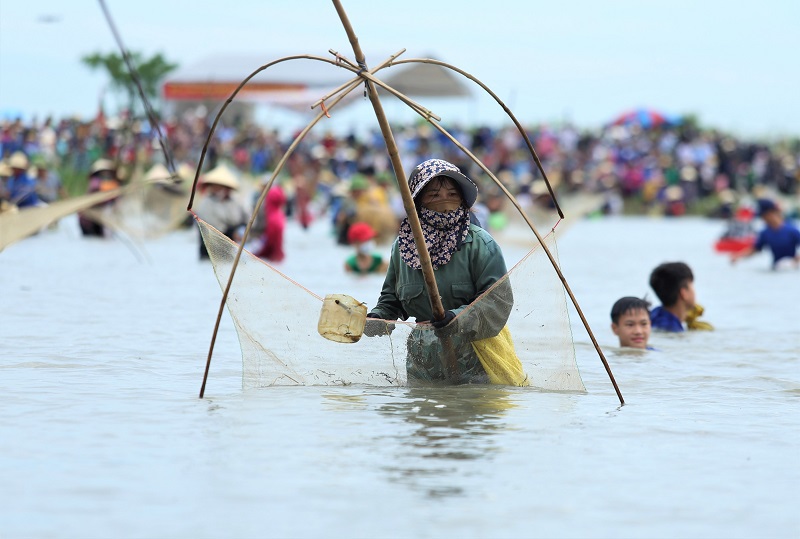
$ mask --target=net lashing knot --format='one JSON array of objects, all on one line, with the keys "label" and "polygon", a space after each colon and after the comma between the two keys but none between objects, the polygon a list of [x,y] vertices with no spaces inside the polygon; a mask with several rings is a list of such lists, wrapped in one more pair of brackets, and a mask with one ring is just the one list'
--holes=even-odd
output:
[{"label": "net lashing knot", "polygon": [[[357,62],[360,68],[357,72],[357,75],[361,76],[367,69],[367,66],[365,61],[359,61],[361,60],[357,61]],[[368,87],[369,89],[368,82],[368,81],[365,77],[364,84],[364,90],[363,94],[365,98],[367,97]]]}]

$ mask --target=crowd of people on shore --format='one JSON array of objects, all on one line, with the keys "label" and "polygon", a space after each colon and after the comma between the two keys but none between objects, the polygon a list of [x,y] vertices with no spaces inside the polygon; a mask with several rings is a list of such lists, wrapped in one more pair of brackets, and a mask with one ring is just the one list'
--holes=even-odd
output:
[{"label": "crowd of people on shore", "polygon": [[[712,130],[702,130],[690,122],[644,126],[635,122],[609,124],[597,131],[581,131],[571,124],[530,126],[525,130],[556,194],[591,193],[603,196],[603,213],[649,213],[676,216],[692,213],[734,220],[738,208],[746,204],[755,212],[758,198],[782,199],[786,217],[795,217],[800,186],[800,139],[767,143],[744,140]],[[165,161],[157,133],[160,129],[173,162],[194,170],[202,154],[206,173],[224,163],[237,176],[255,178],[257,183],[270,176],[296,135],[240,121],[219,123],[211,139],[207,140],[212,118],[202,107],[164,121],[158,130],[142,119],[96,117],[92,119],[0,120],[0,200],[5,207],[35,205],[90,191],[92,169],[101,158],[114,162],[119,180],[124,183],[136,170],[145,171]],[[329,131],[311,131],[288,158],[278,181],[286,194],[286,211],[305,226],[322,215],[312,215],[310,203],[331,213],[340,243],[347,243],[347,227],[354,221],[366,221],[375,229],[378,243],[391,238],[404,214],[382,135],[376,128],[364,134],[336,135]],[[507,190],[520,200],[551,203],[547,187],[522,135],[515,127],[461,126],[456,123],[445,128],[492,171]],[[499,187],[447,137],[426,123],[393,127],[405,171],[434,156],[450,161],[477,183],[481,194],[476,208],[487,221],[494,214],[502,214],[507,200]]]},{"label": "crowd of people on shore", "polygon": [[[789,197],[797,195],[800,181],[800,140],[765,143],[745,140],[689,124],[648,126],[633,124],[611,125],[596,131],[582,131],[570,124],[529,126],[526,130],[551,184],[561,193],[586,192],[605,195],[605,212],[649,212],[677,215],[688,213],[714,213],[727,218],[740,200],[754,200],[768,194]],[[107,119],[102,116],[88,121],[73,118],[39,121],[3,120],[0,124],[0,152],[2,173],[8,176],[8,161],[15,152],[22,152],[29,160],[30,173],[40,174],[54,184],[60,175],[71,194],[78,194],[85,185],[67,181],[66,175],[85,179],[92,164],[102,157],[119,163],[121,176],[139,166],[144,169],[164,160],[154,128],[143,120]],[[289,198],[326,196],[335,189],[344,190],[353,177],[371,170],[378,180],[393,174],[382,137],[377,128],[365,134],[336,135],[329,131],[311,131],[286,163],[285,172],[291,179]],[[449,132],[490,168],[514,196],[539,196],[546,192],[544,181],[529,153],[526,142],[515,127],[445,125]],[[239,173],[259,177],[273,171],[296,134],[244,123],[226,123],[222,121],[206,147],[204,170],[209,170],[226,161]],[[433,156],[451,161],[480,186],[484,204],[502,206],[501,190],[445,136],[426,124],[396,126],[394,131],[406,171]],[[195,166],[204,148],[212,118],[203,113],[193,112],[165,121],[160,127],[175,162]]]},{"label": "crowd of people on shore", "polygon": [[[740,223],[742,214],[755,215],[759,199],[778,200],[785,217],[794,218],[800,210],[800,139],[766,142],[742,140],[713,130],[702,130],[691,122],[643,125],[634,118],[629,122],[614,122],[597,131],[581,131],[569,124],[531,126],[525,131],[557,196],[584,193],[602,197],[601,213],[642,213],[678,216],[690,213],[728,219],[732,236],[737,226],[744,224],[751,228],[748,240],[752,245],[752,223]],[[209,127],[213,119],[202,107],[166,120],[156,129],[145,120],[121,116],[110,120],[101,114],[90,120],[71,118],[24,121],[0,120],[0,202],[3,208],[34,206],[97,190],[98,176],[112,171],[97,171],[98,164],[114,169],[113,180],[123,184],[134,176],[167,164],[161,145],[168,147],[172,163],[184,170],[195,170],[202,154],[204,174],[223,166],[243,186],[261,187],[278,165],[298,133],[285,133],[241,121],[221,121],[209,140]],[[351,244],[346,233],[354,222],[367,222],[375,232],[375,242],[386,243],[394,237],[405,213],[381,132],[376,128],[364,134],[335,135],[332,131],[310,131],[289,157],[276,181],[285,199],[280,207],[305,228],[316,218],[330,218],[339,244]],[[455,124],[446,127],[453,137],[471,151],[521,203],[553,206],[546,183],[529,150],[526,140],[515,127],[462,126]],[[426,123],[393,127],[405,171],[434,156],[451,162],[478,185],[480,196],[473,209],[487,229],[503,222],[508,200],[500,188],[447,137]],[[191,174],[182,173],[182,181],[189,184]],[[244,201],[247,211],[254,205],[252,199]]]}]

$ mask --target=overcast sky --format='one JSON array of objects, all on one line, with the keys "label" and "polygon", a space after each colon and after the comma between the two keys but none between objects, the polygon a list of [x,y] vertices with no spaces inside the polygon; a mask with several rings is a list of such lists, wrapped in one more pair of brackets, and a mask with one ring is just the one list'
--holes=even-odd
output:
[{"label": "overcast sky", "polygon": [[[571,121],[581,127],[594,128],[632,107],[649,107],[671,114],[696,113],[704,125],[720,127],[744,136],[800,135],[800,70],[797,65],[800,48],[800,0],[764,0],[755,3],[730,0],[562,0],[554,3],[535,0],[494,0],[488,3],[457,0],[342,0],[370,64],[379,63],[382,54],[405,48],[415,56],[432,54],[475,75],[495,91],[524,123]],[[261,54],[264,63],[288,54],[326,54],[330,48],[353,54],[332,2],[325,0],[235,0],[206,3],[184,0],[105,1],[128,48],[149,56],[158,52],[184,67],[216,53]],[[47,115],[93,115],[106,80],[80,63],[82,55],[118,51],[97,1],[23,0],[0,2],[0,114]],[[429,105],[445,119],[471,124],[503,121],[503,112],[488,98],[478,97],[466,102]],[[116,103],[107,97],[108,108]],[[335,69],[321,64],[317,69]]]}]

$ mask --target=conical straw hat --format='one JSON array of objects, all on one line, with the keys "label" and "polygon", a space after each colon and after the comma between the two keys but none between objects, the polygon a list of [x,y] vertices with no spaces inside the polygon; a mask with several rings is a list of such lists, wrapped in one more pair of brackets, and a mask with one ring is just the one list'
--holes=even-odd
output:
[{"label": "conical straw hat", "polygon": [[103,171],[107,171],[116,172],[116,168],[114,164],[111,160],[102,158],[93,163],[90,169],[90,175],[93,175],[99,172]]},{"label": "conical straw hat", "polygon": [[665,190],[665,194],[666,200],[671,201],[678,201],[683,199],[684,195],[684,191],[682,187],[677,185],[674,185],[669,187]]},{"label": "conical straw hat", "polygon": [[195,175],[195,169],[186,163],[181,163],[178,167],[177,171],[177,175],[180,180],[187,182],[193,182]]},{"label": "conical straw hat", "polygon": [[10,157],[8,161],[8,165],[13,169],[28,169],[28,161],[27,157],[24,153],[20,151],[15,151]]},{"label": "conical straw hat", "polygon": [[168,180],[171,176],[168,169],[162,163],[157,163],[151,167],[145,176],[145,181],[151,181],[151,182]]},{"label": "conical straw hat", "polygon": [[233,189],[238,189],[239,183],[232,171],[225,165],[219,165],[207,173],[203,177],[203,184],[214,184],[224,186]]},{"label": "conical straw hat", "polygon": [[544,195],[548,195],[549,193],[547,186],[544,180],[534,180],[531,186],[530,190],[533,195],[537,196]]}]

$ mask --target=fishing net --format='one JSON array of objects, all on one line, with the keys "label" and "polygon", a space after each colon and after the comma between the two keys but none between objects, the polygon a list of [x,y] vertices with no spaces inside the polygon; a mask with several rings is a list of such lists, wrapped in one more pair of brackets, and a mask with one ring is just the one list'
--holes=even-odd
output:
[{"label": "fishing net", "polygon": [[135,182],[126,186],[57,201],[46,205],[21,209],[14,207],[0,213],[0,251],[10,245],[36,233],[45,227],[69,215],[77,213],[114,231],[120,231],[135,239],[151,239],[173,231],[186,222],[186,206],[189,186],[165,182],[157,183]]},{"label": "fishing net", "polygon": [[186,207],[189,196],[189,185],[185,182],[174,183],[165,181],[155,182],[136,181],[123,195],[108,203],[83,211],[83,215],[113,230],[122,232],[135,239],[141,240],[158,238],[179,228],[187,220]]},{"label": "fishing net", "polygon": [[[406,358],[414,354],[421,343],[435,347],[442,339],[428,325],[399,321],[391,323],[369,319],[367,324],[379,324],[378,336],[362,336],[357,342],[345,344],[325,339],[319,334],[317,325],[324,298],[314,293],[245,249],[238,263],[226,303],[240,342],[243,365],[242,385],[244,389],[280,385],[350,385],[402,386],[407,384]],[[453,347],[472,346],[472,341],[486,337],[487,328],[510,312],[504,331],[505,343],[512,342],[524,374],[512,383],[553,391],[586,391],[577,367],[564,289],[544,250],[537,244],[493,287],[477,299],[456,318],[458,330],[447,338]],[[238,248],[236,243],[195,215],[216,276],[223,291],[227,284]],[[555,232],[544,238],[548,249],[557,257]],[[378,286],[369,298],[355,298],[374,306],[380,292]],[[341,284],[331,280],[329,293],[341,293]]]},{"label": "fishing net", "polygon": [[45,227],[69,215],[106,202],[123,194],[124,189],[120,188],[110,191],[94,193],[73,198],[62,200],[46,205],[19,209],[15,207],[6,211],[0,212],[0,251],[12,244],[36,233]]}]

